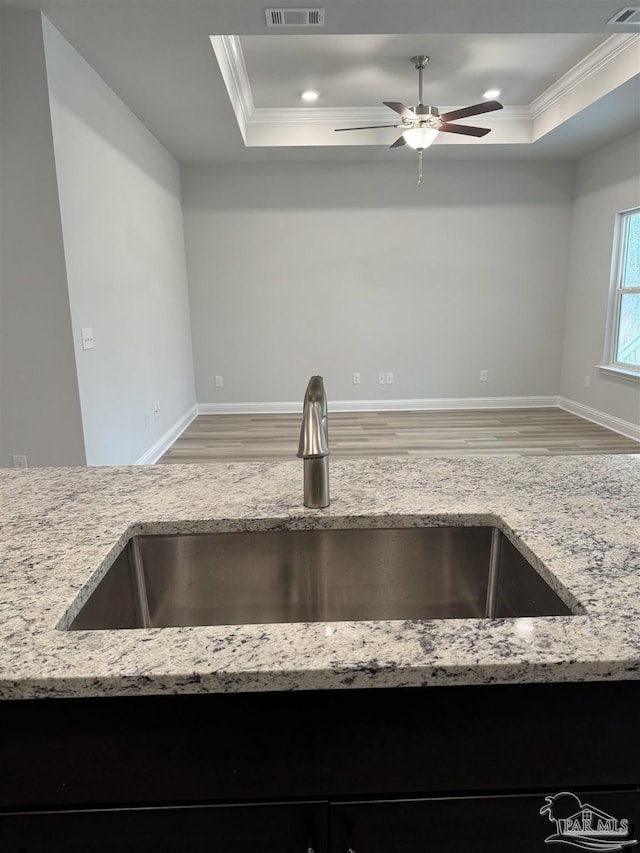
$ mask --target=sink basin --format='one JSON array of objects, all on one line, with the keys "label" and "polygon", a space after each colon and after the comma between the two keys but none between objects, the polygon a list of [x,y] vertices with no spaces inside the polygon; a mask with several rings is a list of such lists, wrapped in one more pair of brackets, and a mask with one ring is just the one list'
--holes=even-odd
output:
[{"label": "sink basin", "polygon": [[571,610],[503,534],[495,527],[447,527],[441,528],[324,529],[139,536],[130,541],[66,629],[72,630],[356,620],[403,620],[560,615],[571,615]]}]

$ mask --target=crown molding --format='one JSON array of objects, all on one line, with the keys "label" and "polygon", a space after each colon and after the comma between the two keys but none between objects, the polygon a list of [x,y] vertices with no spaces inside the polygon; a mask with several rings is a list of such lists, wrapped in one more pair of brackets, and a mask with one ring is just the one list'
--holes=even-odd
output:
[{"label": "crown molding", "polygon": [[225,35],[219,36],[211,35],[210,39],[214,53],[218,62],[243,139],[246,144],[246,129],[255,110],[251,87],[239,37]]},{"label": "crown molding", "polygon": [[[357,123],[381,122],[388,125],[390,118],[389,108],[365,108],[349,107],[347,108],[256,108],[249,119],[250,124],[309,123],[327,122],[345,125]],[[504,107],[503,110],[489,117],[482,117],[486,121],[501,121],[519,119],[530,119],[529,107],[524,106]],[[445,107],[443,112],[457,107]],[[400,115],[397,120],[401,122]]]},{"label": "crown molding", "polygon": [[[211,42],[229,92],[231,102],[244,135],[244,129],[250,124],[311,124],[321,122],[343,125],[377,122],[389,123],[389,109],[385,107],[376,108],[366,107],[324,108],[318,107],[264,108],[255,107],[249,78],[239,37],[234,35],[210,36]],[[529,106],[510,106],[491,116],[490,121],[518,120],[531,118]],[[460,105],[447,105],[442,111],[457,109]]]},{"label": "crown molding", "polygon": [[[387,124],[389,120],[389,108],[360,108],[356,107],[338,108],[306,107],[276,108],[257,108],[254,103],[250,82],[239,37],[232,35],[210,37],[214,51],[218,60],[241,131],[246,143],[246,131],[249,126],[293,124],[309,125],[327,123],[344,126],[377,123]],[[527,105],[505,107],[501,112],[491,115],[488,119],[491,123],[522,120],[531,122],[625,51],[637,47],[640,42],[640,34],[616,34],[612,35]],[[458,105],[449,105],[441,109],[445,111],[457,109]]]},{"label": "crown molding", "polygon": [[619,55],[627,50],[638,46],[640,42],[640,34],[616,34],[612,35],[568,71],[530,103],[528,107],[530,118],[535,119],[578,86],[582,84]]}]

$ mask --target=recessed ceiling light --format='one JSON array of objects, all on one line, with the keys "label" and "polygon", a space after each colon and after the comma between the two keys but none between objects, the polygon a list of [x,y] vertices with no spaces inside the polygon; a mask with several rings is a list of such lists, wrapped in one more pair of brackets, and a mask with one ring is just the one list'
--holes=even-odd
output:
[{"label": "recessed ceiling light", "polygon": [[501,90],[496,88],[492,88],[484,92],[483,97],[491,99],[501,96]]},{"label": "recessed ceiling light", "polygon": [[318,99],[319,95],[319,92],[314,90],[306,90],[301,93],[301,97],[304,101],[308,102],[312,102]]}]

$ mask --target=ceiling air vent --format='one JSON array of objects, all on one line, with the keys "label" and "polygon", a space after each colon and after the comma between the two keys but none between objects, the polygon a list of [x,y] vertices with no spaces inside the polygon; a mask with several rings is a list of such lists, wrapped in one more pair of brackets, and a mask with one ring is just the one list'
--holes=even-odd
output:
[{"label": "ceiling air vent", "polygon": [[316,8],[282,8],[280,9],[265,9],[266,22],[268,27],[285,27],[289,26],[308,27],[319,27],[324,26],[325,9]]},{"label": "ceiling air vent", "polygon": [[640,26],[640,7],[635,6],[633,7],[626,7],[618,11],[607,23],[608,26],[625,25],[636,26]]}]

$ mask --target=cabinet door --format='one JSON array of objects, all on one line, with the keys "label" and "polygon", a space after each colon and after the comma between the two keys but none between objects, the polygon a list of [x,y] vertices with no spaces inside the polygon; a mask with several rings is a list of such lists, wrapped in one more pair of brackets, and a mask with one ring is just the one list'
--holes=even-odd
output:
[{"label": "cabinet door", "polygon": [[[630,850],[640,847],[640,795],[637,790],[621,792],[592,791],[580,793],[554,792],[533,795],[382,801],[331,805],[332,853],[398,853],[402,851],[454,853],[542,853],[559,843],[565,849],[624,850],[631,841]],[[550,812],[541,813],[548,805]]]},{"label": "cabinet door", "polygon": [[5,853],[139,853],[261,853],[328,853],[328,810],[325,802],[265,804],[228,806],[206,806],[26,813],[0,815],[0,849]]}]

